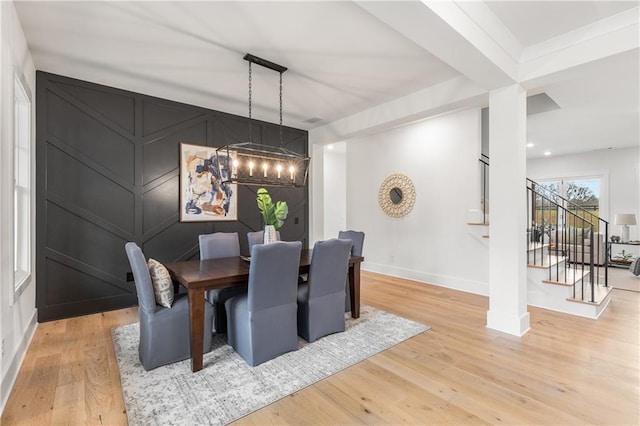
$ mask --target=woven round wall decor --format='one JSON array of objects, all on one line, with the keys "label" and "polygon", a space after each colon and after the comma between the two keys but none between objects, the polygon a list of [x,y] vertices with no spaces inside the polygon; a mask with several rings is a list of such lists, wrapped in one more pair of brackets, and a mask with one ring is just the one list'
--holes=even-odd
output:
[{"label": "woven round wall decor", "polygon": [[381,209],[389,216],[395,218],[400,218],[410,213],[414,206],[416,195],[415,187],[410,178],[402,174],[392,174],[385,179],[381,185],[379,190],[378,201]]}]

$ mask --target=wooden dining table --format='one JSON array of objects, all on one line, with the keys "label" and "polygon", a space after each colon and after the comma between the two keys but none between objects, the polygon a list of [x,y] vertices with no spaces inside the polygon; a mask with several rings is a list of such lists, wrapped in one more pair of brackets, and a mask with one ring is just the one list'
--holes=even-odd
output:
[{"label": "wooden dining table", "polygon": [[[240,256],[223,258],[175,262],[165,264],[173,280],[187,289],[190,314],[190,336],[191,364],[192,372],[197,372],[203,368],[205,291],[215,289],[247,285],[249,276],[249,261]],[[360,266],[365,257],[359,256],[351,256],[349,262],[349,270],[348,274],[351,297],[351,314],[353,318],[360,318]],[[305,248],[301,253],[299,271],[302,274],[308,273],[313,251]]]}]

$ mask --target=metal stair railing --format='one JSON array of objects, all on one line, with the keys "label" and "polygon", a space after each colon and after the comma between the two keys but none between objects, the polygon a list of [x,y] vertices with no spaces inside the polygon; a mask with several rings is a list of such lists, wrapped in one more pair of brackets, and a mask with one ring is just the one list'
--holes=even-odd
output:
[{"label": "metal stair railing", "polygon": [[[556,193],[530,179],[527,179],[528,203],[528,214],[527,223],[531,224],[529,230],[529,245],[538,245],[542,248],[548,240],[546,260],[549,266],[549,281],[555,275],[556,279],[562,275],[566,278],[563,282],[573,284],[573,299],[596,303],[595,290],[598,285],[608,286],[608,236],[608,222]],[[545,265],[545,259],[536,259],[537,251],[533,251],[533,259],[531,259],[531,251],[528,250],[528,263],[534,265]],[[585,286],[589,288],[585,297]]]},{"label": "metal stair railing", "polygon": [[[563,274],[565,283],[573,284],[573,299],[596,303],[595,289],[598,284],[608,287],[609,231],[609,223],[605,220],[537,182],[527,178],[528,227],[527,250],[527,264],[538,266],[549,265],[549,281],[553,281],[554,271],[556,280]],[[481,153],[480,163],[481,197],[483,223],[486,223],[489,170],[489,157]],[[585,298],[585,285],[588,286],[588,298]],[[547,247],[547,256],[542,256],[545,247]],[[580,282],[579,298],[577,286]],[[570,274],[572,280],[566,282]],[[590,243],[585,245],[585,239]],[[537,252],[540,247],[540,256]]]},{"label": "metal stair railing", "polygon": [[481,194],[482,216],[482,223],[487,223],[487,207],[488,183],[489,161],[489,157],[484,154],[481,154],[481,158],[479,160],[481,167],[480,171],[481,175]]}]

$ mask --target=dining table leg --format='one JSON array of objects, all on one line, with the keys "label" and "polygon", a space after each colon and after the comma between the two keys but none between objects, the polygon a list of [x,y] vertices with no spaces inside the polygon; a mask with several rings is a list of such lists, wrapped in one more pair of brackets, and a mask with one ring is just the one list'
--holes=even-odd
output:
[{"label": "dining table leg", "polygon": [[349,282],[351,298],[351,314],[352,318],[360,318],[360,262],[355,262],[349,269]]},{"label": "dining table leg", "polygon": [[190,339],[191,361],[191,366],[192,372],[200,371],[203,367],[204,326],[204,314],[205,306],[204,289],[188,289],[188,298],[190,313]]}]

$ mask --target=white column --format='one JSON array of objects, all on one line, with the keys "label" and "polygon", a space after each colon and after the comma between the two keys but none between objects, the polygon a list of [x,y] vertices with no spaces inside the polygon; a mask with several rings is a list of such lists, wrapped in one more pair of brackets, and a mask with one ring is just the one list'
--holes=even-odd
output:
[{"label": "white column", "polygon": [[520,85],[512,85],[491,92],[489,105],[490,165],[490,225],[489,296],[490,300],[486,327],[517,336],[525,334],[530,329],[530,319],[527,307],[526,255],[526,92]]}]

